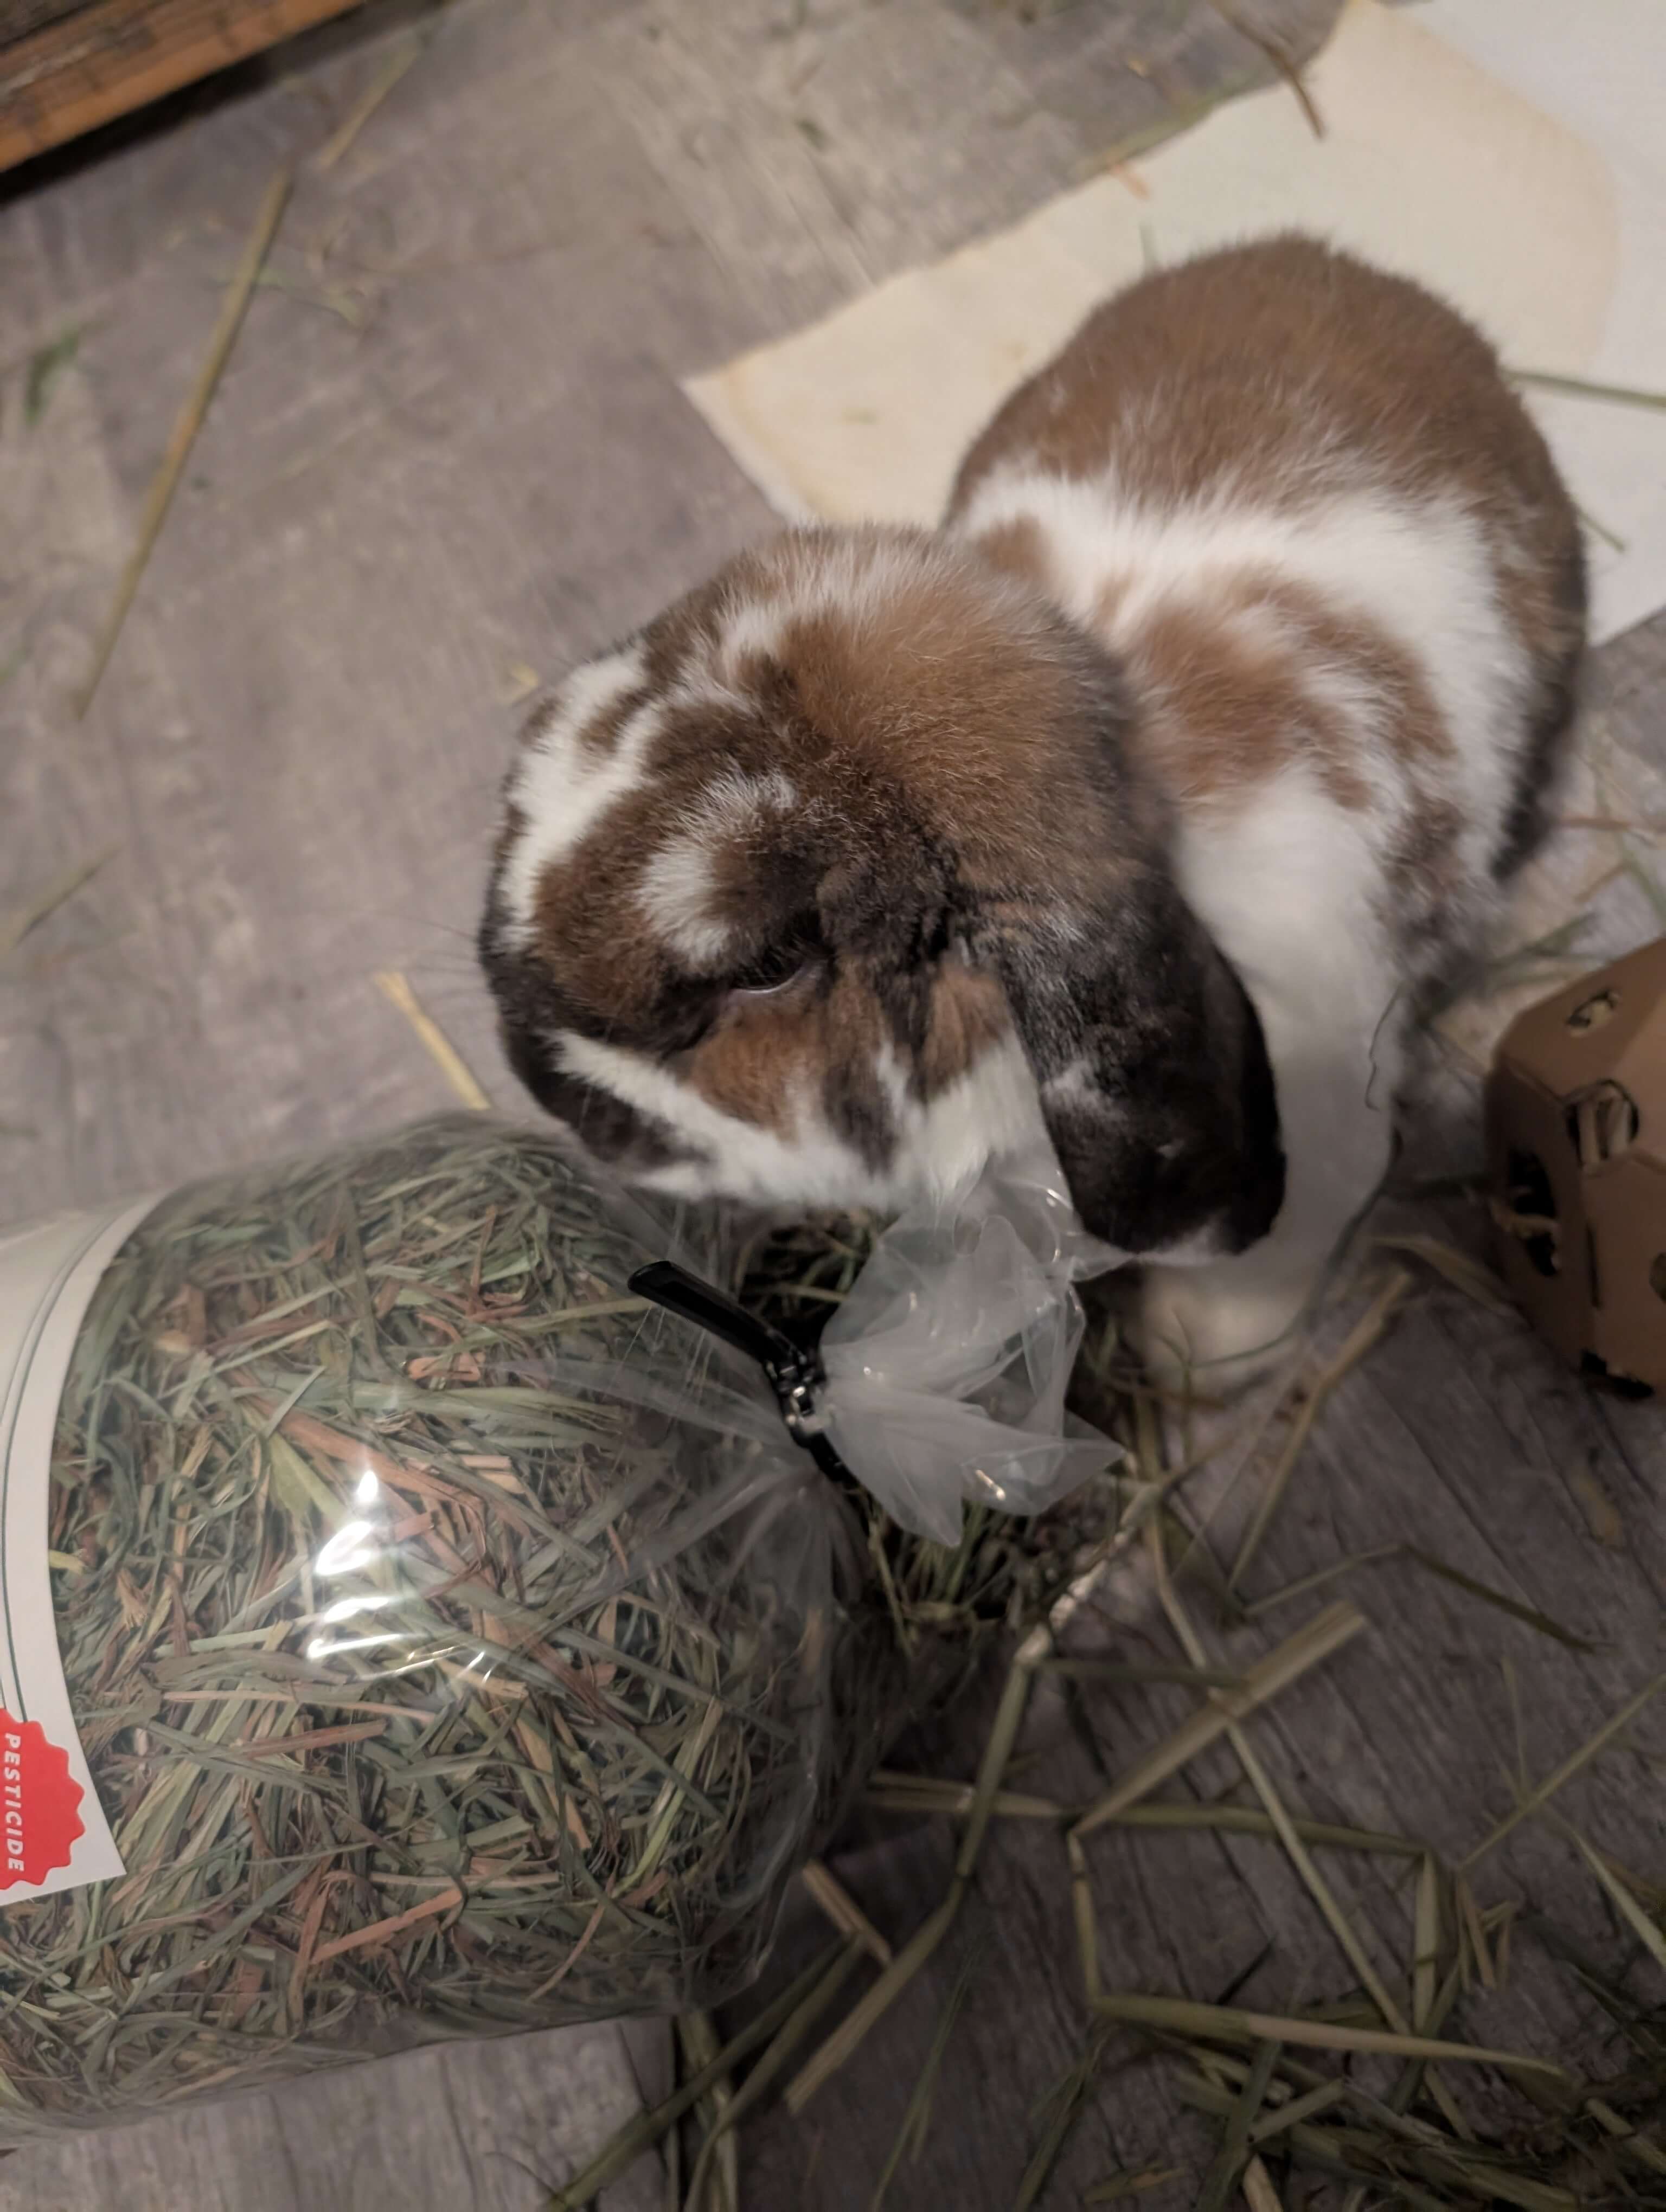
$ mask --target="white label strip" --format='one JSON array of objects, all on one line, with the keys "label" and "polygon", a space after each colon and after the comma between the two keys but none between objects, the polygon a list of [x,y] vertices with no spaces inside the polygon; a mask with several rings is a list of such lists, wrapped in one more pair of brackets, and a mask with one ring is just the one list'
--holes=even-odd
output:
[{"label": "white label strip", "polygon": [[126,1238],[158,1201],[154,1196],[115,1212],[64,1215],[0,1235],[0,1907],[123,1874],[125,1869],[97,1796],[76,1726],[58,1648],[47,1554],[51,1455],[61,1395],[82,1321],[101,1275]]}]

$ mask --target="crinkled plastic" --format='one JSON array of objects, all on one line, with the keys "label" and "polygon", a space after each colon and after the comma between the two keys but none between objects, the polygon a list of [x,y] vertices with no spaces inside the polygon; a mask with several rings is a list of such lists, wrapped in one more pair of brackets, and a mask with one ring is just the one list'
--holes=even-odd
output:
[{"label": "crinkled plastic", "polygon": [[1042,1513],[1120,1455],[1120,1448],[1067,1414],[1064,1400],[1085,1323],[1075,1281],[1119,1264],[1122,1255],[1089,1237],[1078,1222],[1055,1160],[1038,1153],[998,1162],[946,1198],[919,1204],[887,1230],[821,1341],[827,1380],[819,1401],[823,1428],[841,1459],[904,1528],[946,1545],[958,1540],[965,1503],[976,1502],[1020,1516]]}]

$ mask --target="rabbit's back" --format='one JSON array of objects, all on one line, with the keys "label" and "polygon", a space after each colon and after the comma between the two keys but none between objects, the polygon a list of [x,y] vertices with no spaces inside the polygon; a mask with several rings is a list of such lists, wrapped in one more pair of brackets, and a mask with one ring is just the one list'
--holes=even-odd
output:
[{"label": "rabbit's back", "polygon": [[1139,744],[1178,811],[1182,841],[1201,841],[1216,870],[1235,817],[1276,848],[1266,816],[1285,805],[1295,856],[1316,827],[1356,848],[1377,919],[1405,959],[1435,965],[1463,949],[1492,902],[1493,890],[1536,839],[1542,796],[1568,727],[1584,628],[1584,574],[1578,520],[1542,440],[1478,331],[1420,287],[1298,237],[1225,251],[1152,276],[1097,309],[1060,356],[1014,395],[967,454],[950,507],[949,528],[1045,589],[1117,653],[1141,708]]}]

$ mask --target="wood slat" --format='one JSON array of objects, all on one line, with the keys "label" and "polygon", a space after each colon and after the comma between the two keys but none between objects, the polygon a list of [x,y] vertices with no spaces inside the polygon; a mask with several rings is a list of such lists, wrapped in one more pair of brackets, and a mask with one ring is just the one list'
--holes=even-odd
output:
[{"label": "wood slat", "polygon": [[357,0],[99,0],[0,49],[0,170],[4,170],[241,59],[356,4]]},{"label": "wood slat", "polygon": [[0,55],[14,44],[89,5],[89,0],[0,0]]}]

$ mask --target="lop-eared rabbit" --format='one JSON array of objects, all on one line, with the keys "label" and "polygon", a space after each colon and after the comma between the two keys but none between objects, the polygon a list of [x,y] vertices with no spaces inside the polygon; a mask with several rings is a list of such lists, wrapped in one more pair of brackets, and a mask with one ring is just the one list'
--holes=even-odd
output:
[{"label": "lop-eared rabbit", "polygon": [[942,527],[797,530],[738,558],[626,641],[577,669],[532,711],[509,775],[480,947],[513,1064],[536,1097],[630,1176],[662,1190],[797,1206],[899,1206],[1046,1131],[1087,1228],[1144,1264],[1141,1334],[1149,1357],[1226,1382],[1252,1371],[1281,1339],[1384,1171],[1416,1014],[1429,987],[1474,950],[1511,872],[1532,848],[1569,726],[1585,620],[1579,527],[1544,444],[1477,331],[1422,289],[1304,238],[1228,249],[1147,276],[1108,302],[1001,409],[965,456]]}]

